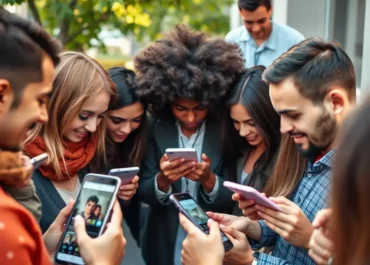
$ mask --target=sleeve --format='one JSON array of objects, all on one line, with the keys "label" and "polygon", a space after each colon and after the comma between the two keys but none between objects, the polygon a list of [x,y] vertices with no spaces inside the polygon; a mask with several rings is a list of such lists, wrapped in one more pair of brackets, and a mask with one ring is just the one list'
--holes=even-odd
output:
[{"label": "sleeve", "polygon": [[254,240],[250,239],[249,240],[250,245],[253,250],[258,250],[262,248],[263,247],[269,247],[274,246],[276,241],[279,235],[268,227],[267,226],[264,221],[258,221],[261,227],[261,237],[259,241]]},{"label": "sleeve", "polygon": [[257,260],[258,261],[254,264],[261,265],[291,265],[291,263],[287,261],[277,257],[275,257],[266,253],[256,252],[255,251],[255,255],[254,255]]},{"label": "sleeve", "polygon": [[219,179],[217,175],[216,174],[216,179],[215,184],[213,190],[209,193],[208,193],[202,188],[201,194],[202,198],[204,201],[208,201],[210,203],[214,202],[217,196],[217,195],[219,188]]},{"label": "sleeve", "polygon": [[166,193],[161,191],[158,188],[157,181],[158,173],[155,177],[155,190],[157,198],[161,201],[165,201],[170,196],[172,192],[172,187],[170,187],[170,188]]},{"label": "sleeve", "polygon": [[10,186],[8,186],[4,187],[4,190],[19,203],[24,206],[27,210],[29,210],[38,222],[41,218],[41,202],[36,192],[35,186],[32,179],[31,179],[29,185],[25,187],[21,188],[17,188]]}]

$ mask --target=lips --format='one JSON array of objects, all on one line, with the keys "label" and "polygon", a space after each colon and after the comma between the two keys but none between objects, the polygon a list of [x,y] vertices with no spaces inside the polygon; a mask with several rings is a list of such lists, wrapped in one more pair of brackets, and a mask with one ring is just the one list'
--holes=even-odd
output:
[{"label": "lips", "polygon": [[252,136],[254,137],[246,137],[246,140],[250,142],[252,142],[256,140],[257,138],[257,136]]},{"label": "lips", "polygon": [[77,137],[82,138],[84,138],[88,136],[88,132],[82,131],[84,132],[76,130],[75,131],[75,132],[77,136]]},{"label": "lips", "polygon": [[114,136],[115,134],[115,138],[119,139],[117,140],[121,140],[121,141],[126,139],[128,135],[126,134],[121,135],[123,134],[116,134],[115,132]]}]

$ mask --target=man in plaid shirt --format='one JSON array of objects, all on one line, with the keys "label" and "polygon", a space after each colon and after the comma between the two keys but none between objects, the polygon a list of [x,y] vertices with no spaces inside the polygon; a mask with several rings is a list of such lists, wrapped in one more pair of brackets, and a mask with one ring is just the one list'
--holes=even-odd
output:
[{"label": "man in plaid shirt", "polygon": [[[267,68],[264,74],[265,81],[269,83],[271,100],[274,107],[281,117],[281,132],[289,134],[293,139],[298,148],[308,161],[304,173],[288,200],[286,197],[269,198],[283,210],[279,212],[256,204],[252,201],[244,200],[239,194],[234,194],[234,199],[239,201],[239,206],[249,218],[210,213],[210,217],[224,225],[228,226],[224,231],[230,234],[234,248],[226,253],[224,259],[225,264],[252,264],[276,265],[299,264],[315,265],[314,261],[308,256],[309,239],[313,231],[312,222],[317,212],[327,206],[335,144],[338,130],[344,119],[355,103],[356,89],[354,68],[352,62],[337,42],[326,42],[318,38],[310,38],[294,46]],[[208,251],[216,249],[208,236],[199,234],[194,237],[195,229],[182,217],[182,221],[188,232],[188,238],[184,241],[183,260],[189,260],[189,256],[206,247]],[[255,252],[252,257],[252,249],[257,250],[263,247],[274,247],[271,255],[261,252]],[[241,231],[248,236],[250,245],[240,237]],[[189,246],[200,243],[203,247],[193,248]],[[192,259],[193,265],[198,263]]]}]

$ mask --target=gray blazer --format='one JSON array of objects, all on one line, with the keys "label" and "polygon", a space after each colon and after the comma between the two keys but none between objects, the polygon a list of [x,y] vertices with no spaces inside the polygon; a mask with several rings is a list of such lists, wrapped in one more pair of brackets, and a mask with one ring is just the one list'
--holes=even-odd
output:
[{"label": "gray blazer", "polygon": [[[179,224],[178,215],[178,211],[168,200],[163,202],[157,198],[155,188],[155,177],[160,170],[159,165],[160,160],[164,153],[166,148],[178,148],[178,132],[174,120],[156,120],[151,122],[146,157],[143,162],[138,191],[138,195],[142,201],[150,206],[150,210],[145,234],[142,246],[143,252],[147,265],[173,265],[176,236]],[[234,204],[231,198],[232,194],[229,190],[223,187],[223,173],[224,169],[221,155],[220,140],[220,126],[215,122],[207,121],[202,151],[212,160],[211,169],[219,178],[220,184],[217,196],[213,203],[203,200],[202,196],[198,195],[198,202],[205,211],[213,211],[218,212],[231,213],[234,206]],[[181,192],[181,180],[179,180],[172,185],[172,193]]]}]

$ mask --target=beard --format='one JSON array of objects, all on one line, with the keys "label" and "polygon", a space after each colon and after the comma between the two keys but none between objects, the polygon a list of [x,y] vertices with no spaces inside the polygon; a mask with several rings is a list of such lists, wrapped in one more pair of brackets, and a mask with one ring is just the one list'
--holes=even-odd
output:
[{"label": "beard", "polygon": [[318,155],[328,149],[328,148],[334,141],[338,128],[337,122],[334,117],[331,116],[325,109],[323,113],[316,123],[315,129],[315,133],[308,137],[308,135],[304,133],[290,133],[291,136],[296,135],[302,135],[307,137],[309,143],[307,149],[303,149],[301,145],[297,145],[298,151],[310,161],[314,160]]}]

